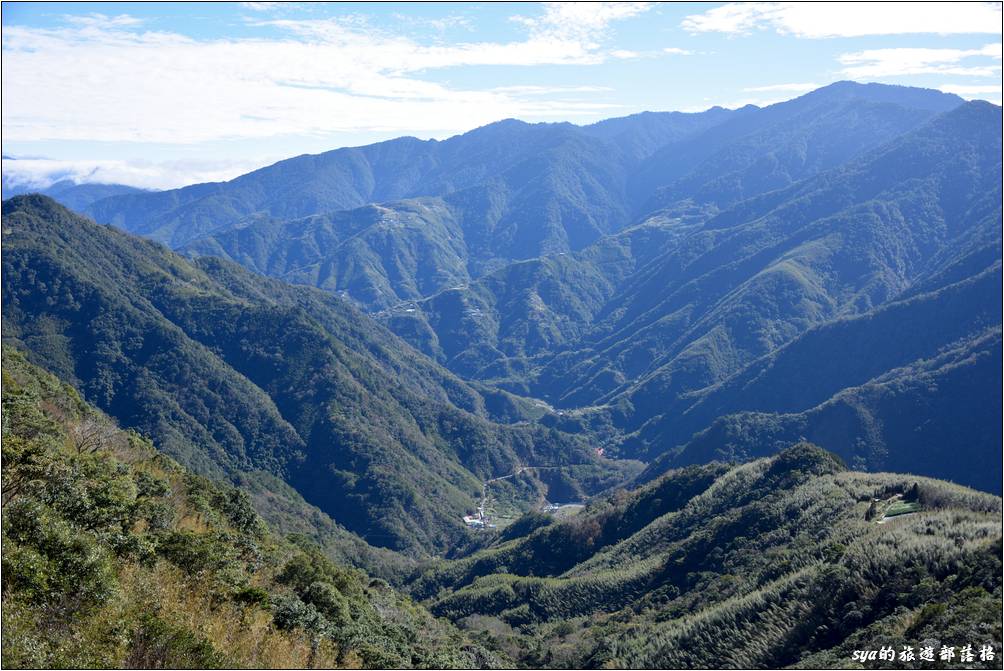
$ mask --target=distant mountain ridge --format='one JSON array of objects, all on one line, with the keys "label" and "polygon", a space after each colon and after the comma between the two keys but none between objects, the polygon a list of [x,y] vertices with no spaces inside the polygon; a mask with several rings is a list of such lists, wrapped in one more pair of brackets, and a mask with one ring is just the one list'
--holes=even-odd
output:
[{"label": "distant mountain ridge", "polygon": [[[698,114],[648,113],[579,127],[566,123],[533,125],[507,119],[440,142],[401,138],[372,145],[292,158],[224,183],[194,185],[145,197],[110,198],[92,205],[86,212],[98,220],[178,247],[257,214],[286,219],[413,197],[451,195],[464,211],[474,249],[487,234],[485,249],[476,251],[514,260],[579,248],[627,224],[654,189],[669,181],[665,160],[656,160],[652,154],[708,133],[718,126],[735,128],[740,119],[747,120],[729,133],[748,134],[790,115],[791,102],[769,108],[713,109]],[[887,103],[881,129],[860,125],[860,138],[834,147],[842,156],[872,145],[962,102],[958,97],[938,92],[904,89],[904,107]],[[877,105],[892,97],[885,89],[842,82],[820,90],[813,99],[826,106],[837,100],[844,106],[865,101]],[[651,187],[627,189],[644,159]]]},{"label": "distant mountain ridge", "polygon": [[[236,211],[209,212],[223,196],[197,196],[215,231],[206,236],[162,235],[171,226],[187,227],[188,205],[158,215],[157,201],[188,197],[184,190],[142,201],[155,210],[142,213],[156,229],[151,233],[101,209],[125,201],[113,198],[93,208],[95,218],[181,247],[186,253],[222,256],[271,275],[344,293],[369,310],[384,310],[405,301],[428,297],[516,261],[577,251],[635,221],[641,205],[653,199],[658,186],[698,168],[687,184],[738,169],[760,173],[750,162],[766,144],[787,157],[785,173],[742,187],[745,196],[792,183],[903,133],[962,100],[939,92],[905,89],[902,97],[917,107],[902,107],[886,101],[895,95],[881,87],[842,83],[770,108],[712,109],[700,114],[650,113],[606,121],[580,128],[567,124],[525,124],[509,119],[436,144],[404,139],[358,149],[372,167],[374,182],[355,199],[363,208],[335,214],[319,209],[313,196],[295,200],[299,219],[280,214],[286,195],[235,225]],[[384,188],[375,181],[384,171],[373,162],[402,154],[406,147],[430,174],[407,188]],[[289,160],[323,162],[324,167],[310,173],[293,190],[326,189],[334,199],[346,182],[330,167],[349,159],[342,151]],[[415,219],[417,209],[426,209],[404,237],[390,238],[368,202],[378,201],[386,217]],[[271,184],[284,173],[298,174],[307,168],[288,166],[284,162],[238,179]],[[702,202],[683,199],[673,209],[697,208],[712,215],[724,201],[708,197]],[[237,181],[189,188],[192,198],[202,189],[222,189],[237,196],[249,189]],[[422,255],[433,270],[423,270],[410,258]],[[401,184],[412,172],[391,172]],[[515,149],[485,151],[498,143]],[[419,195],[418,201],[387,202]],[[422,283],[426,286],[418,292],[407,287]],[[485,158],[497,162],[490,171]]]},{"label": "distant mountain ridge", "polygon": [[[370,312],[406,341],[466,379],[538,399],[564,411],[544,419],[568,431],[592,436],[614,454],[670,463],[699,454],[762,455],[762,448],[744,442],[703,452],[687,444],[721,417],[743,417],[744,427],[763,411],[794,416],[819,408],[896,370],[924,370],[920,363],[968,340],[980,341],[1002,318],[982,306],[999,299],[990,280],[971,283],[1000,259],[1000,109],[923,89],[839,82],[781,104],[692,114],[646,113],[582,127],[506,120],[439,143],[408,138],[283,162],[226,183],[99,201],[92,209],[96,217],[181,246],[187,255],[228,258],[257,272],[342,295]],[[716,401],[730,385],[808,334],[918,295],[929,309],[961,287],[969,287],[952,336],[934,337],[896,361],[875,350],[871,369],[791,406],[764,404],[771,394],[735,391],[725,406]],[[898,438],[875,429],[882,418],[849,422],[849,433],[813,434],[818,443],[872,469],[899,463]],[[853,396],[877,413],[878,395]],[[805,366],[837,345],[832,343],[800,360]],[[929,476],[956,477],[931,462]],[[995,488],[994,484],[968,478],[962,467],[960,481]],[[778,377],[773,384],[788,389],[795,381]],[[328,211],[347,201],[358,207]],[[992,385],[995,376],[971,378]]]}]

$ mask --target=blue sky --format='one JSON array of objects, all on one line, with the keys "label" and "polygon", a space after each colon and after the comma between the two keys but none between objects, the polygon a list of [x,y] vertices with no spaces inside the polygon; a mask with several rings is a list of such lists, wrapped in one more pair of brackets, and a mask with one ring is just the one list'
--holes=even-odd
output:
[{"label": "blue sky", "polygon": [[648,110],[700,111],[711,106],[767,105],[841,79],[930,87],[1001,103],[1001,3],[665,3],[350,4],[346,3],[3,3],[3,8],[3,144],[5,177],[39,183],[67,175],[83,181],[115,181],[156,188],[230,177],[288,156],[366,143],[403,135],[440,139],[503,118],[581,123]]}]

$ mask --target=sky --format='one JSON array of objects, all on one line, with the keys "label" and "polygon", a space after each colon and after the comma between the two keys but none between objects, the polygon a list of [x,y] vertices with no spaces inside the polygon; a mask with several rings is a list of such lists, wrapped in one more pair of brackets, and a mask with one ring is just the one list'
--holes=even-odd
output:
[{"label": "sky", "polygon": [[42,187],[60,178],[158,188],[227,179],[290,156],[364,144],[404,135],[442,139],[507,117],[536,122],[584,123],[644,111],[699,111],[715,106],[769,105],[844,79],[932,88],[1001,104],[1001,3],[379,3],[2,3],[2,139],[4,179]]}]

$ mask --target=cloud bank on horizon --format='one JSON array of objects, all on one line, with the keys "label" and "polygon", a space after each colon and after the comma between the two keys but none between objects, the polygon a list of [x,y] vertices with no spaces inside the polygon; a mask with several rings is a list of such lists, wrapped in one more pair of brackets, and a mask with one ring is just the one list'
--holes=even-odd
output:
[{"label": "cloud bank on horizon", "polygon": [[728,3],[715,6],[637,2],[476,5],[324,5],[254,2],[195,5],[121,3],[112,16],[89,4],[5,3],[3,21],[3,154],[36,159],[3,160],[4,178],[43,186],[60,175],[83,181],[113,181],[149,188],[165,188],[193,182],[228,178],[280,158],[404,135],[438,139],[504,118],[583,123],[645,110],[695,111],[717,105],[772,104],[840,79],[924,86],[1001,104],[1001,3]]}]

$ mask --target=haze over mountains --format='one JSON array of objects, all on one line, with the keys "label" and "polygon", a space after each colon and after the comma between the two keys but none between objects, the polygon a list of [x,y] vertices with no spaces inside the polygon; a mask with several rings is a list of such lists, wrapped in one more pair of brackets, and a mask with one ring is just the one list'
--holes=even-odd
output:
[{"label": "haze over mountains", "polygon": [[[915,376],[930,361],[952,348],[990,347],[1000,326],[1000,108],[929,90],[842,81],[778,105],[696,113],[647,113],[583,126],[502,121],[441,142],[407,138],[284,161],[228,182],[104,198],[84,209],[97,220],[170,244],[187,255],[221,257],[287,282],[309,285],[348,298],[419,350],[461,377],[542,401],[563,412],[547,421],[569,432],[592,434],[611,455],[665,461],[766,453],[730,433],[711,453],[686,444],[721,418],[757,436],[777,434],[782,441],[809,434],[859,467],[880,469],[909,464],[919,437],[885,419],[876,385],[883,375],[919,391]],[[971,461],[921,471],[1000,491]],[[989,400],[996,376],[963,375],[968,392]],[[964,418],[946,408],[925,429],[937,437]],[[966,441],[977,455],[1000,435],[974,426]],[[824,371],[836,346],[846,353],[829,373],[806,376],[803,371]],[[949,325],[943,317],[946,304],[960,313]]]},{"label": "haze over mountains", "polygon": [[[44,187],[40,187],[29,182],[14,179],[5,174],[3,178],[3,185],[2,190],[5,199],[13,196],[31,193],[41,193],[53,198],[67,207],[78,211],[82,210],[94,202],[111,196],[141,192],[138,188],[121,184],[87,183],[79,183],[72,178],[60,179]],[[10,157],[4,156],[4,161],[17,160]]]}]

